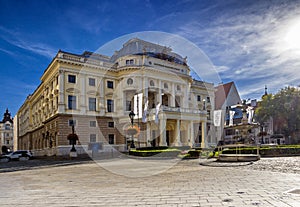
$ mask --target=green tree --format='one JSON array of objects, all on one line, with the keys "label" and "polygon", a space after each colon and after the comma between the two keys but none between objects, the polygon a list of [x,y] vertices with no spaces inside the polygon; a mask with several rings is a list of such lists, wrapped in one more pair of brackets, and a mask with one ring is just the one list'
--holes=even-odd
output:
[{"label": "green tree", "polygon": [[295,87],[287,87],[282,89],[275,95],[270,94],[263,97],[258,108],[256,110],[256,118],[259,123],[262,123],[266,121],[271,117],[273,118],[274,122],[275,133],[282,133],[286,136],[296,137],[299,131],[300,123],[300,90]]}]

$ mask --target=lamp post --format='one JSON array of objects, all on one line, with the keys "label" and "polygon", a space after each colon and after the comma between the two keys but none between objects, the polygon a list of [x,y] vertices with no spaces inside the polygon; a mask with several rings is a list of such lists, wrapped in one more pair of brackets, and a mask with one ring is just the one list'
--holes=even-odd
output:
[{"label": "lamp post", "polygon": [[[129,114],[129,115],[131,122],[131,126],[133,130],[133,120],[135,115],[133,111],[132,110]],[[131,143],[130,148],[135,148],[134,141],[134,135],[135,134],[131,133],[132,142]]]},{"label": "lamp post", "polygon": [[264,134],[264,124],[262,124],[261,127],[261,144],[264,144],[264,136],[263,138]]},{"label": "lamp post", "polygon": [[74,129],[74,124],[72,124],[72,134],[69,134],[67,138],[69,140],[69,144],[73,146],[72,147],[70,151],[70,157],[77,157],[77,153],[74,145],[76,145],[76,140],[77,142],[78,138],[77,134],[75,134]]}]

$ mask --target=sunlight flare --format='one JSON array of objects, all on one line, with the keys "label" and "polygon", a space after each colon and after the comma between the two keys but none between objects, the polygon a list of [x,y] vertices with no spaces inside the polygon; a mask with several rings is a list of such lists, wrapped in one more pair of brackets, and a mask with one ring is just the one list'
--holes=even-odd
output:
[{"label": "sunlight flare", "polygon": [[300,49],[300,21],[296,22],[298,23],[292,25],[289,29],[286,35],[284,40],[288,43],[288,46],[292,49]]}]

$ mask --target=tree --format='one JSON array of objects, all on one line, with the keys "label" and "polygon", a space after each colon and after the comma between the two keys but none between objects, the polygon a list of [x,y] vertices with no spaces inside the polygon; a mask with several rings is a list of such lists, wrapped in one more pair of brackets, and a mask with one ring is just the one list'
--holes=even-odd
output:
[{"label": "tree", "polygon": [[296,137],[300,127],[300,90],[295,87],[287,87],[280,90],[277,94],[273,95],[271,94],[263,96],[262,100],[259,106],[256,110],[256,118],[259,123],[263,123],[267,121],[271,116],[274,121],[274,125],[275,133],[282,133],[286,136]]}]

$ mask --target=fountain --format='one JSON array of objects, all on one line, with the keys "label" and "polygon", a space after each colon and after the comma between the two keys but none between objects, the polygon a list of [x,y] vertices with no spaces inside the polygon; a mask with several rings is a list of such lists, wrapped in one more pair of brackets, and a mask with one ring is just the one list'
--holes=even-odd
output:
[{"label": "fountain", "polygon": [[[241,120],[241,123],[236,124],[232,124],[229,126],[225,127],[225,129],[229,129],[233,130],[238,133],[234,136],[235,140],[234,139],[234,144],[228,145],[224,145],[218,146],[218,150],[219,154],[218,161],[227,161],[231,162],[244,161],[256,161],[260,159],[259,151],[259,147],[255,144],[255,140],[252,139],[249,135],[249,130],[254,129],[252,128],[257,128],[260,126],[256,123],[252,123],[251,118],[247,117],[247,109],[248,107],[245,100],[244,100],[242,105],[240,105],[234,106],[241,109],[243,114],[243,116]],[[256,153],[247,154],[243,153],[244,154],[241,153],[243,148],[247,148],[245,147],[256,147]],[[234,151],[235,153],[226,154],[220,152],[224,152],[227,150]]]}]

